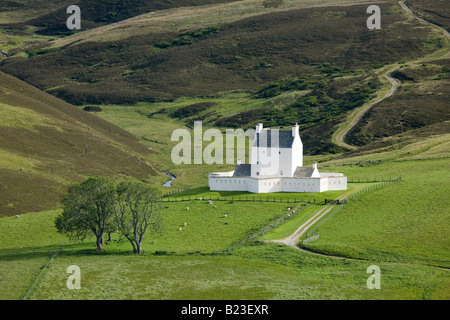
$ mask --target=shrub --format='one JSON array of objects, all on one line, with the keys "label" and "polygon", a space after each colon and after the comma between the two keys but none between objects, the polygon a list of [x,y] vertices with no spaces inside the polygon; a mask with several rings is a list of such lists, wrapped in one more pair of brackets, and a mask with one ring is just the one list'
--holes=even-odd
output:
[{"label": "shrub", "polygon": [[175,118],[185,118],[193,116],[198,114],[212,107],[213,106],[219,104],[216,102],[202,102],[183,107],[173,112],[171,116]]},{"label": "shrub", "polygon": [[87,106],[83,108],[84,111],[91,112],[101,112],[102,110],[102,108],[98,106]]}]

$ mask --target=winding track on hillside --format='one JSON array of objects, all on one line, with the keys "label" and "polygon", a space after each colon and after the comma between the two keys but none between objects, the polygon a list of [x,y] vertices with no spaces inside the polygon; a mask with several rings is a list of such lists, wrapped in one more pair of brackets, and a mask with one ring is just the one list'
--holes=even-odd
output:
[{"label": "winding track on hillside", "polygon": [[344,141],[348,133],[356,126],[366,113],[376,105],[386,99],[392,96],[397,90],[401,82],[391,76],[392,73],[400,67],[395,65],[395,67],[391,67],[386,71],[384,71],[386,68],[383,69],[383,72],[381,77],[387,79],[391,86],[391,87],[384,96],[374,101],[370,102],[361,108],[355,111],[350,117],[350,122],[336,131],[332,138],[333,142],[339,146],[351,150],[356,150],[357,147],[348,144]]},{"label": "winding track on hillside", "polygon": [[[345,139],[348,133],[356,126],[366,113],[379,103],[393,95],[398,89],[401,83],[401,82],[390,75],[401,67],[398,64],[394,66],[388,66],[382,69],[379,78],[382,83],[386,80],[390,83],[391,87],[382,97],[368,103],[356,110],[350,115],[349,120],[341,125],[332,136],[332,142],[345,149],[351,150],[355,150],[358,148],[345,142]],[[399,1],[399,4],[405,12],[414,18],[439,30],[446,38],[450,39],[450,33],[443,28],[419,17],[406,5],[404,1]],[[428,56],[407,62],[405,64],[421,61],[424,61]],[[435,53],[430,54],[434,55]]]}]

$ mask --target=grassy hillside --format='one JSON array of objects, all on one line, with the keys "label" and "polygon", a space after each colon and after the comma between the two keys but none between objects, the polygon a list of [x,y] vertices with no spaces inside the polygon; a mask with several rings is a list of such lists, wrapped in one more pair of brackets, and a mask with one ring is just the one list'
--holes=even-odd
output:
[{"label": "grassy hillside", "polygon": [[2,115],[0,119],[0,169],[1,177],[0,216],[20,214],[31,211],[55,208],[69,183],[80,181],[88,176],[103,175],[115,177],[130,177],[147,180],[159,174],[148,160],[151,151],[139,144],[135,136],[114,125],[64,102],[4,73],[0,73],[0,104]]},{"label": "grassy hillside", "polygon": [[320,232],[320,239],[307,244],[306,247],[315,251],[361,259],[379,259],[387,261],[418,261],[423,263],[446,267],[450,267],[450,257],[448,249],[449,241],[447,233],[450,214],[447,194],[450,190],[447,181],[449,177],[448,168],[448,159],[430,159],[428,160],[408,160],[392,162],[390,161],[366,167],[362,169],[354,166],[336,167],[327,168],[327,170],[337,170],[355,178],[358,176],[357,172],[363,173],[368,176],[380,174],[388,176],[394,172],[401,173],[402,182],[389,185],[369,192],[339,209],[335,215],[324,223],[311,230],[310,235]]}]

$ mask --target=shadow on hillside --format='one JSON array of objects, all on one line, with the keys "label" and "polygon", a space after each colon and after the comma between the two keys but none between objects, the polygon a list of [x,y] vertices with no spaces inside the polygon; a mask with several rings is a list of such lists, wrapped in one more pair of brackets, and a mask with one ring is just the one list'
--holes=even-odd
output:
[{"label": "shadow on hillside", "polygon": [[108,245],[103,246],[104,251],[98,252],[94,249],[96,248],[95,243],[89,244],[91,243],[76,243],[65,245],[30,246],[29,247],[9,248],[0,249],[0,261],[19,260],[29,260],[29,259],[50,257],[54,254],[59,251],[59,255],[70,256],[84,256],[91,255],[95,256],[114,255],[126,255],[133,254],[131,250],[126,250],[114,248],[108,249]]}]

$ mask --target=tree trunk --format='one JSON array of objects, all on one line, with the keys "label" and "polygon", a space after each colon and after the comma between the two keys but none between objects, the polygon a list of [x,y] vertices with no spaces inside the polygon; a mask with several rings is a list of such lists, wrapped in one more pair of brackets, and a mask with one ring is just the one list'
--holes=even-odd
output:
[{"label": "tree trunk", "polygon": [[136,249],[135,253],[140,254],[144,252],[142,249],[142,243],[141,243],[138,241],[136,241]]},{"label": "tree trunk", "polygon": [[125,235],[126,239],[129,240],[129,241],[131,244],[133,248],[133,253],[136,253],[137,250],[136,249],[135,243],[133,239],[132,239],[127,235]]},{"label": "tree trunk", "polygon": [[103,239],[102,235],[97,235],[97,242],[96,240],[97,249],[95,249],[99,252],[103,251],[102,250]]}]

